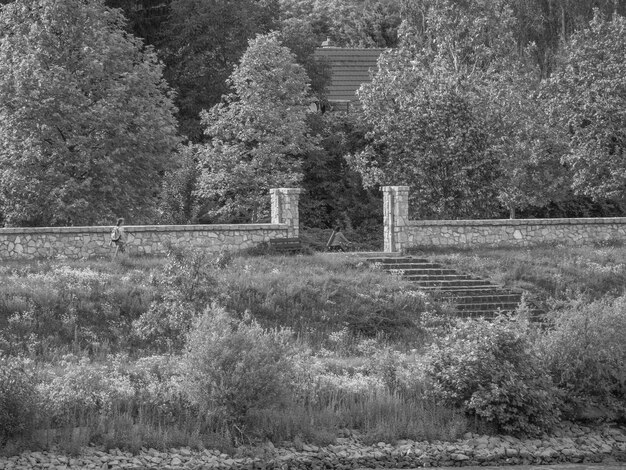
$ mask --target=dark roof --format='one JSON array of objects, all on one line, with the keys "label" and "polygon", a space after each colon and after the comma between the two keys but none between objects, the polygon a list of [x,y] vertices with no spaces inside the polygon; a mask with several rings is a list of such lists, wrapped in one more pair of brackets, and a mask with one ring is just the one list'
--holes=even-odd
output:
[{"label": "dark roof", "polygon": [[385,49],[377,48],[352,48],[325,47],[316,49],[315,54],[315,58],[325,60],[330,67],[331,77],[330,83],[326,89],[326,96],[329,102],[356,101],[357,99],[356,92],[362,83],[371,82],[371,78],[370,71],[377,71],[377,59]]}]

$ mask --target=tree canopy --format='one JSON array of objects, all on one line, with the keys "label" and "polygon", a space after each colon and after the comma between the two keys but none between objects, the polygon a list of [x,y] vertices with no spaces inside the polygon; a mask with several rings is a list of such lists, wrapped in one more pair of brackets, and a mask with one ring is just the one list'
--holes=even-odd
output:
[{"label": "tree canopy", "polygon": [[597,11],[588,27],[574,34],[565,45],[560,65],[546,85],[544,93],[549,97],[549,108],[554,125],[567,131],[569,148],[563,158],[564,163],[571,167],[574,189],[577,193],[597,199],[610,198],[624,202],[626,198],[626,81],[626,18],[615,14],[610,20]]},{"label": "tree canopy", "polygon": [[552,76],[546,79],[542,64],[536,60],[537,45],[519,43],[520,22],[510,0],[462,2],[455,0],[425,0],[407,4],[399,48],[382,54],[372,83],[362,86],[359,94],[363,107],[363,118],[370,127],[370,145],[363,151],[350,157],[353,167],[359,170],[369,184],[408,184],[412,189],[412,214],[419,217],[451,218],[500,216],[505,209],[513,218],[518,211],[560,202],[575,193],[598,200],[624,198],[626,185],[624,159],[624,77],[626,70],[626,50],[624,18],[615,13],[612,21],[604,20],[599,9],[588,28],[575,32],[565,43],[560,59],[553,62]]},{"label": "tree canopy", "polygon": [[273,187],[293,187],[298,185],[302,177],[300,157],[316,148],[316,140],[307,133],[306,116],[309,109],[309,88],[307,76],[302,66],[296,63],[294,55],[281,44],[277,34],[273,33],[268,35],[260,35],[249,41],[249,46],[229,79],[233,92],[225,97],[225,101],[202,113],[202,121],[206,128],[205,133],[212,140],[199,151],[202,170],[199,180],[198,195],[213,203],[209,213],[213,220],[232,221],[250,220],[259,221],[267,218],[269,205],[269,189]]},{"label": "tree canopy", "polygon": [[[164,0],[67,0],[0,0],[0,224],[29,225],[100,223],[116,215],[126,215],[130,220],[174,222],[265,219],[268,186],[300,184],[308,189],[303,201],[303,220],[318,226],[360,220],[376,204],[377,184],[409,184],[412,188],[412,212],[419,217],[497,217],[509,215],[617,215],[626,191],[626,166],[624,162],[624,19],[626,2],[611,0]],[[327,37],[337,47],[386,47],[373,82],[360,90],[362,109],[349,115],[307,116],[306,105],[316,98],[322,100],[330,77],[328,65],[315,59],[314,52]]]},{"label": "tree canopy", "polygon": [[180,132],[195,142],[203,141],[203,129],[199,117],[200,112],[220,102],[222,95],[230,93],[226,81],[248,46],[248,40],[259,34],[266,33],[276,27],[278,16],[278,0],[172,0],[168,19],[164,25],[160,46],[161,54],[167,66],[165,73],[166,79],[177,89],[178,95],[176,103],[180,110]]},{"label": "tree canopy", "polygon": [[172,92],[162,78],[162,67],[152,49],[143,47],[141,41],[124,32],[125,21],[120,12],[105,7],[101,1],[20,0],[1,9],[0,14],[0,206],[7,225],[71,225],[104,223],[121,214],[136,222],[151,218],[161,173],[168,165],[171,150],[177,145],[175,111]]}]

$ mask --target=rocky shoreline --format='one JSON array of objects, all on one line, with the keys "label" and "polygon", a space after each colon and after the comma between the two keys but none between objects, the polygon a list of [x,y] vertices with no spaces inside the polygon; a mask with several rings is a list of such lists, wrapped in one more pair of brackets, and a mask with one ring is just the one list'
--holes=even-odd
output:
[{"label": "rocky shoreline", "polygon": [[435,442],[400,441],[393,445],[381,442],[373,445],[363,445],[356,437],[338,438],[335,444],[322,447],[304,444],[287,443],[279,448],[270,444],[254,448],[239,449],[237,455],[231,456],[214,450],[194,451],[188,448],[173,449],[167,453],[145,448],[137,455],[115,449],[108,451],[91,446],[84,449],[80,456],[74,457],[47,451],[35,452],[25,452],[17,456],[0,458],[0,470],[44,469],[59,470],[71,468],[94,469],[202,469],[228,470],[285,469],[324,469],[343,470],[361,468],[409,468],[414,467],[506,465],[576,463],[604,463],[626,462],[626,427],[611,426],[607,425],[591,428],[567,423],[551,435],[538,439],[520,439],[509,436],[490,436],[467,433],[462,439],[454,442]]}]

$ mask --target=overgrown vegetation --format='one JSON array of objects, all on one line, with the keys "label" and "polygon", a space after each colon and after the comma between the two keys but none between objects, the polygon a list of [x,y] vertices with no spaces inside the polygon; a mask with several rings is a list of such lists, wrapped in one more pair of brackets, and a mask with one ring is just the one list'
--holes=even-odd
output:
[{"label": "overgrown vegetation", "polygon": [[[470,429],[531,435],[547,432],[558,420],[559,413],[575,417],[577,408],[591,404],[612,410],[614,418],[623,413],[626,352],[623,295],[587,303],[580,297],[552,315],[554,321],[542,330],[518,317],[502,317],[493,322],[470,320],[458,321],[397,279],[351,259],[334,256],[219,256],[177,251],[162,259],[124,258],[117,261],[53,261],[9,264],[2,269],[0,360],[0,419],[6,451],[57,444],[70,453],[89,442],[136,451],[142,447],[168,448],[173,446],[214,447],[234,453],[236,446],[265,440],[329,444],[346,429],[356,431],[367,443],[403,439],[455,439]],[[600,256],[601,249],[588,250],[591,257]]]},{"label": "overgrown vegetation", "polygon": [[509,287],[518,287],[529,291],[543,301],[560,301],[580,297],[590,300],[599,299],[605,296],[616,297],[626,293],[626,248],[620,243],[598,244],[595,248],[587,246],[577,247],[549,244],[544,246],[529,248],[494,248],[478,247],[465,250],[440,248],[414,250],[410,253],[426,256],[435,261],[453,264],[462,270],[468,271]]}]

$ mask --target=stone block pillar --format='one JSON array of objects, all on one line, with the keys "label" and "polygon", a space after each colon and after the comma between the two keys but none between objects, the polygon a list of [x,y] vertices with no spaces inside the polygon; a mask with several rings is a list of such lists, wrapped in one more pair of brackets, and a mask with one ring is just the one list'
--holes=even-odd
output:
[{"label": "stone block pillar", "polygon": [[271,220],[272,224],[288,224],[288,238],[295,238],[299,236],[299,197],[303,190],[298,188],[275,188],[270,189],[271,199]]},{"label": "stone block pillar", "polygon": [[381,188],[383,193],[384,217],[384,252],[401,252],[406,246],[408,239],[408,234],[406,230],[409,221],[408,208],[409,186],[385,186]]}]

